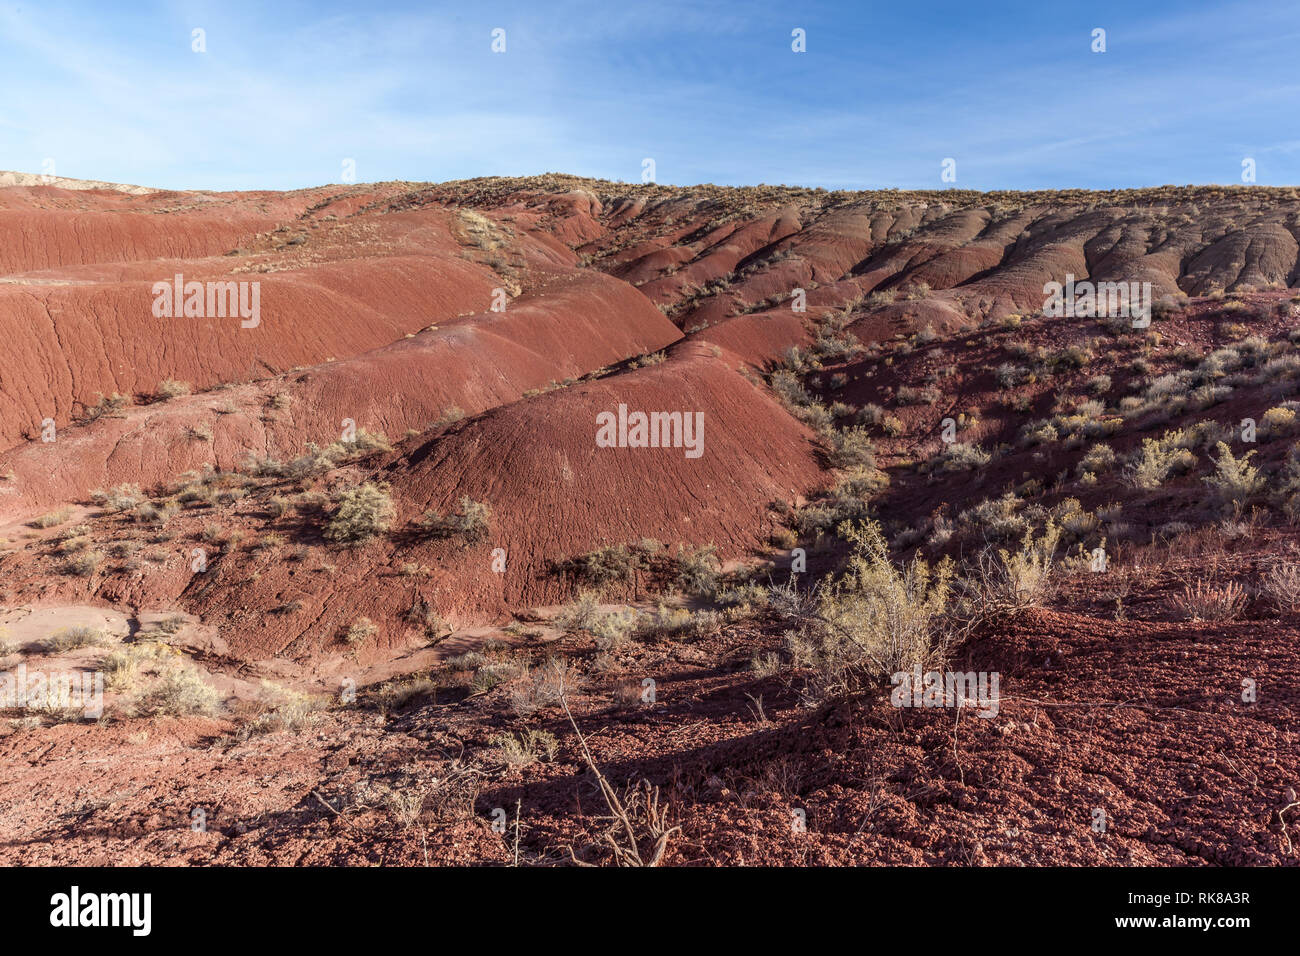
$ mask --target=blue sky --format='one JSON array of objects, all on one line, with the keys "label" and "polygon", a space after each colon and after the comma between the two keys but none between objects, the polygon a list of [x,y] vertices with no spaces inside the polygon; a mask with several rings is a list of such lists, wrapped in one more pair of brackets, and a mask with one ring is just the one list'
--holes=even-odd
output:
[{"label": "blue sky", "polygon": [[[659,183],[783,184],[848,188],[942,188],[941,161],[955,159],[957,187],[977,189],[1098,188],[1241,181],[1242,159],[1254,158],[1260,185],[1300,183],[1300,2],[1095,2],[957,3],[653,2],[300,3],[287,0],[120,4],[0,2],[0,168],[68,176],[174,188],[285,189],[344,181],[344,159],[354,160],[356,180],[439,180],[557,171],[638,183],[644,158],[653,158]],[[1093,28],[1106,29],[1106,53],[1091,52]],[[791,51],[794,28],[806,30],[806,53]],[[492,53],[492,30],[505,29],[506,52]],[[195,28],[205,30],[206,53],[191,51]]]}]

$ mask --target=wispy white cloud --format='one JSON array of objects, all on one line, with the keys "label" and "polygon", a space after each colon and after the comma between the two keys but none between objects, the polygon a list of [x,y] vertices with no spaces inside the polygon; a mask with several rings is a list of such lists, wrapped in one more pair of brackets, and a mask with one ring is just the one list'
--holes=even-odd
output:
[{"label": "wispy white cloud", "polygon": [[[300,3],[281,5],[173,3],[126,13],[87,5],[0,9],[0,81],[14,91],[0,119],[0,165],[32,170],[54,156],[60,174],[180,187],[281,189],[337,179],[343,158],[354,158],[360,179],[456,177],[560,170],[636,181],[643,156],[655,157],[661,182],[784,182],[835,187],[871,185],[938,187],[939,160],[957,157],[960,185],[983,189],[1036,185],[1115,185],[1232,179],[1243,149],[1264,157],[1260,181],[1300,177],[1300,164],[1285,122],[1300,100],[1289,66],[1300,10],[1254,3],[1133,6],[1126,3],[1024,5],[983,14],[956,2],[863,10],[858,4],[765,2],[714,8],[678,0],[646,8],[575,3],[465,5]],[[1092,25],[1108,26],[1109,51],[1092,56],[1086,46]],[[793,26],[808,29],[808,54],[788,49]],[[208,53],[190,52],[190,29],[206,28]],[[489,50],[493,26],[507,29],[507,54]]]}]

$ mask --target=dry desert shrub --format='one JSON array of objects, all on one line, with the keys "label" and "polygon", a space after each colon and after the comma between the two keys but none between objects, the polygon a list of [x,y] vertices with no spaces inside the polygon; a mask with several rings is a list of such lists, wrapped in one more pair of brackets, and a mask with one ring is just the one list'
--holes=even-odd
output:
[{"label": "dry desert shrub", "polygon": [[1296,417],[1296,412],[1289,408],[1281,407],[1274,407],[1267,410],[1262,417],[1259,424],[1259,430],[1261,434],[1271,436],[1285,433],[1295,427]]},{"label": "dry desert shrub", "polygon": [[859,424],[868,425],[880,425],[885,417],[885,412],[882,406],[870,402],[863,405],[857,412],[856,419]]},{"label": "dry desert shrub", "polygon": [[486,693],[504,682],[511,681],[530,674],[530,664],[525,660],[509,659],[498,661],[489,661],[480,654],[470,653],[461,655],[461,659],[477,657],[478,662],[472,666],[473,673],[468,685],[472,694]]},{"label": "dry desert shrub", "polygon": [[562,608],[553,620],[554,626],[565,633],[575,633],[579,631],[589,630],[598,618],[598,598],[594,591],[583,591],[578,596],[577,601]]},{"label": "dry desert shrub", "polygon": [[976,444],[953,442],[946,445],[939,459],[939,465],[942,471],[967,471],[976,469],[987,465],[991,459],[991,454]]},{"label": "dry desert shrub", "polygon": [[104,559],[103,553],[92,550],[87,550],[79,552],[63,563],[63,570],[68,574],[80,577],[87,577],[92,576]]},{"label": "dry desert shrub", "polygon": [[506,240],[500,227],[491,219],[471,209],[458,209],[460,238],[463,244],[473,245],[482,250],[490,251],[498,249],[505,245]]},{"label": "dry desert shrub", "polygon": [[159,401],[165,401],[191,393],[192,389],[191,383],[168,379],[159,383],[155,392],[155,398]]},{"label": "dry desert shrub", "polygon": [[592,636],[598,650],[606,652],[613,651],[621,647],[636,625],[636,615],[629,611],[617,611],[596,616],[586,629]]},{"label": "dry desert shrub", "polygon": [[413,600],[411,605],[403,615],[403,619],[405,623],[420,630],[424,637],[431,640],[436,640],[451,634],[453,629],[437,610],[436,606],[418,594]]},{"label": "dry desert shrub", "polygon": [[155,642],[145,642],[114,651],[104,661],[108,687],[124,695],[125,708],[128,713],[141,716],[161,716],[212,715],[216,713],[220,699],[218,691],[204,679],[198,668],[166,645]]},{"label": "dry desert shrub", "polygon": [[405,827],[409,827],[417,822],[424,808],[424,804],[427,794],[418,790],[391,790],[385,796],[384,801],[385,805],[396,820]]},{"label": "dry desert shrub", "polygon": [[498,748],[503,761],[510,766],[527,766],[539,760],[552,761],[559,751],[558,739],[550,732],[538,729],[526,729],[517,733],[507,733],[498,735],[492,739],[491,743]]},{"label": "dry desert shrub", "polygon": [[642,688],[634,682],[624,681],[616,685],[611,695],[611,699],[614,707],[620,710],[634,709],[642,704]]},{"label": "dry desert shrub", "polygon": [[248,474],[258,477],[277,477],[284,473],[285,467],[280,461],[270,456],[260,456],[253,452],[249,452],[240,466]]},{"label": "dry desert shrub", "polygon": [[662,545],[656,540],[647,538],[638,543],[630,545],[620,544],[600,548],[571,560],[567,565],[584,581],[598,590],[614,583],[637,582],[640,574],[650,569],[652,558],[662,550]]},{"label": "dry desert shrub", "polygon": [[717,597],[718,604],[727,609],[737,609],[747,612],[760,610],[768,604],[771,590],[769,586],[754,580],[749,580],[725,588],[720,591]]},{"label": "dry desert shrub", "polygon": [[102,417],[115,418],[124,417],[122,411],[129,403],[128,397],[115,393],[109,397],[101,395],[94,406],[84,406],[78,421],[84,424],[92,422]]},{"label": "dry desert shrub", "polygon": [[1187,430],[1179,429],[1167,432],[1159,438],[1144,438],[1142,447],[1132,458],[1125,473],[1125,479],[1134,488],[1149,490],[1157,488],[1172,476],[1184,473],[1194,467],[1197,460],[1190,448],[1195,439]]},{"label": "dry desert shrub", "polygon": [[684,608],[676,608],[660,603],[653,612],[641,615],[636,624],[635,635],[638,640],[651,641],[679,641],[694,640],[718,631],[722,620],[716,612],[705,610],[694,612]]},{"label": "dry desert shrub", "polygon": [[1094,395],[1100,396],[1111,390],[1112,386],[1112,380],[1111,376],[1103,373],[1092,377],[1085,383],[1085,387]]},{"label": "dry desert shrub", "polygon": [[1278,611],[1288,614],[1294,614],[1300,611],[1300,564],[1287,561],[1280,561],[1271,565],[1262,577],[1260,585],[1261,592]]},{"label": "dry desert shrub", "polygon": [[1025,532],[1017,550],[999,549],[995,553],[990,549],[981,554],[976,563],[973,575],[963,583],[963,589],[974,613],[981,618],[997,618],[1042,605],[1052,594],[1052,573],[1061,530],[1050,518],[1040,534],[1035,535],[1031,529]]},{"label": "dry desert shrub", "polygon": [[433,774],[427,770],[401,772],[386,779],[368,778],[353,784],[350,794],[344,793],[335,799],[341,806],[337,809],[317,793],[316,797],[330,812],[339,815],[349,809],[364,811],[383,807],[398,823],[408,827],[421,819],[441,823],[473,818],[484,772],[457,759],[440,763]]},{"label": "dry desert shrub", "polygon": [[132,484],[121,484],[107,491],[97,490],[91,493],[92,501],[110,512],[119,513],[133,510],[140,504],[144,497],[139,486]]},{"label": "dry desert shrub", "polygon": [[1106,444],[1093,444],[1078,462],[1076,469],[1079,474],[1089,473],[1097,475],[1109,470],[1114,464],[1116,460],[1115,452]]},{"label": "dry desert shrub", "polygon": [[82,525],[76,528],[67,530],[58,536],[58,543],[55,549],[59,554],[72,554],[84,550],[93,542],[89,535],[89,526]]},{"label": "dry desert shrub", "polygon": [[1203,479],[1223,503],[1236,506],[1240,506],[1263,490],[1267,481],[1254,466],[1249,464],[1249,459],[1256,453],[1252,450],[1237,459],[1225,443],[1218,441],[1217,446],[1220,456],[1215,462],[1216,468],[1214,474]]},{"label": "dry desert shrub", "polygon": [[327,525],[325,536],[332,540],[351,544],[360,543],[387,532],[394,518],[395,510],[386,484],[367,482],[354,488],[345,490],[338,495],[339,506]]},{"label": "dry desert shrub", "polygon": [[165,669],[156,680],[132,700],[131,706],[134,713],[149,716],[163,715],[178,716],[195,715],[210,716],[216,712],[220,697],[216,689],[206,682],[195,666],[177,664]]},{"label": "dry desert shrub", "polygon": [[427,678],[414,678],[409,680],[386,683],[379,690],[377,696],[380,711],[384,713],[405,707],[414,701],[421,700],[436,704],[439,685],[435,680]]},{"label": "dry desert shrub", "polygon": [[349,645],[358,646],[378,631],[377,625],[367,617],[362,616],[356,619],[347,629],[345,633],[345,640]]},{"label": "dry desert shrub", "polygon": [[517,716],[528,716],[559,701],[568,692],[580,684],[580,674],[576,667],[569,662],[559,658],[551,658],[542,666],[535,668],[526,665],[522,667],[520,675],[511,682],[509,699],[511,709]]},{"label": "dry desert shrub", "polygon": [[328,699],[320,696],[306,694],[282,686],[270,681],[262,680],[254,705],[258,712],[252,721],[242,729],[245,736],[269,733],[285,730],[298,733],[305,729],[328,704]]},{"label": "dry desert shrub", "polygon": [[823,626],[812,629],[815,654],[827,686],[841,685],[847,689],[859,682],[883,677],[920,666],[924,669],[946,652],[947,616],[953,595],[953,568],[948,558],[932,568],[919,554],[903,567],[895,566],[877,522],[844,523],[838,532],[853,547],[844,575],[820,592],[817,611]]},{"label": "dry desert shrub", "polygon": [[41,528],[48,528],[56,526],[65,522],[72,516],[73,508],[66,506],[40,516],[32,522],[33,526]]},{"label": "dry desert shrub", "polygon": [[323,448],[313,442],[307,443],[303,454],[284,465],[281,473],[301,481],[319,476],[346,462],[379,452],[390,451],[391,446],[384,434],[372,434],[364,429],[358,429],[353,438],[333,442]]},{"label": "dry desert shrub", "polygon": [[875,449],[866,426],[851,426],[844,429],[833,430],[828,436],[829,445],[828,456],[833,467],[840,468],[863,467],[872,469],[876,467]]},{"label": "dry desert shrub", "polygon": [[1240,584],[1231,581],[1219,584],[1203,579],[1191,584],[1185,585],[1182,594],[1174,599],[1174,606],[1187,620],[1196,621],[1219,622],[1233,620],[1240,616],[1246,602],[1246,593]]},{"label": "dry desert shrub", "polygon": [[711,598],[717,593],[721,568],[715,545],[709,544],[692,550],[679,545],[674,560],[676,566],[675,585],[687,594],[697,595]]},{"label": "dry desert shrub", "polygon": [[164,527],[168,522],[179,510],[179,504],[171,501],[156,503],[149,501],[143,501],[134,508],[134,520],[141,523],[152,524]]},{"label": "dry desert shrub", "polygon": [[89,646],[99,646],[105,644],[108,636],[100,629],[84,626],[76,626],[63,629],[52,634],[41,642],[42,649],[51,653],[58,653]]},{"label": "dry desert shrub", "polygon": [[936,404],[942,396],[938,390],[930,387],[923,387],[919,388],[903,385],[898,388],[895,395],[896,404],[903,406],[919,405],[923,404],[930,405]]},{"label": "dry desert shrub", "polygon": [[770,652],[761,654],[756,651],[751,657],[749,664],[750,671],[760,679],[770,678],[781,672],[783,665],[782,657],[778,654]]},{"label": "dry desert shrub", "polygon": [[1031,376],[1030,370],[1023,366],[1019,366],[1012,363],[1002,363],[995,371],[995,379],[1002,388],[1011,388],[1019,385],[1029,380]]},{"label": "dry desert shrub", "polygon": [[362,428],[357,430],[352,438],[334,442],[325,448],[324,452],[331,460],[338,462],[366,456],[379,452],[387,452],[392,450],[391,444],[383,433],[372,433]]},{"label": "dry desert shrub", "polygon": [[657,352],[643,354],[633,359],[629,364],[629,368],[635,369],[643,367],[661,364],[666,360],[666,352],[661,350]]},{"label": "dry desert shrub", "polygon": [[460,537],[467,542],[476,541],[486,536],[489,530],[491,511],[490,506],[463,495],[458,500],[456,511],[444,516],[440,512],[432,510],[425,513],[420,522],[422,527],[434,537],[439,538]]},{"label": "dry desert shrub", "polygon": [[165,645],[154,642],[145,642],[127,646],[114,650],[104,658],[102,665],[106,674],[106,684],[109,690],[120,693],[128,693],[136,689],[144,666],[152,664],[170,651]]}]

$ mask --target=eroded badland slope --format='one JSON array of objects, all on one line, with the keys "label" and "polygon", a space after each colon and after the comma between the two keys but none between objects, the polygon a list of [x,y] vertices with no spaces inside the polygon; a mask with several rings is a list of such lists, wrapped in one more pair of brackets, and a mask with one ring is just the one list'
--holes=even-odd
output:
[{"label": "eroded badland slope", "polygon": [[[1300,489],[1300,196],[1292,189],[1193,187],[1099,193],[835,193],[808,189],[632,186],[556,175],[437,184],[383,183],[276,193],[188,193],[0,177],[0,670],[104,678],[103,714],[17,701],[0,712],[0,861],[35,863],[495,863],[1293,864],[1300,741],[1296,712]],[[955,706],[897,707],[889,676],[911,668],[998,676],[997,691]],[[1134,314],[1094,304],[1060,314],[1044,289],[1070,280],[1133,289]],[[653,443],[636,439],[634,413],[657,414]],[[209,285],[235,290],[223,315],[209,309]],[[625,812],[638,845],[607,818]]]}]

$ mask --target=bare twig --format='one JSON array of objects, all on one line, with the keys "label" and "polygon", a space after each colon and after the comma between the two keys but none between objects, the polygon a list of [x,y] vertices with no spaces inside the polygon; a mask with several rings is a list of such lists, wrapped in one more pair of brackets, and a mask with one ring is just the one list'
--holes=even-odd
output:
[{"label": "bare twig", "polygon": [[324,807],[331,813],[342,821],[345,826],[351,827],[352,825],[347,819],[343,812],[336,809],[325,800],[316,790],[312,790],[311,795]]},{"label": "bare twig", "polygon": [[1286,841],[1286,849],[1287,855],[1292,855],[1293,851],[1293,846],[1289,837],[1288,826],[1284,816],[1287,811],[1300,806],[1300,802],[1294,801],[1277,811],[1278,818],[1281,825],[1283,839]]},{"label": "bare twig", "polygon": [[517,797],[515,824],[514,855],[514,861],[513,866],[518,867],[519,865],[520,820],[521,807],[522,799]]},{"label": "bare twig", "polygon": [[[619,866],[656,867],[661,863],[672,834],[682,831],[680,826],[667,826],[668,805],[660,806],[658,788],[643,780],[627,794],[627,801],[622,800],[599,769],[568,705],[567,694],[561,691],[559,701],[577,737],[585,761],[595,777],[610,812],[611,825],[604,837]],[[642,824],[648,838],[654,841],[650,857],[647,861],[641,854],[634,817]],[[576,857],[570,845],[568,851],[574,863],[581,866],[591,866]]]}]

